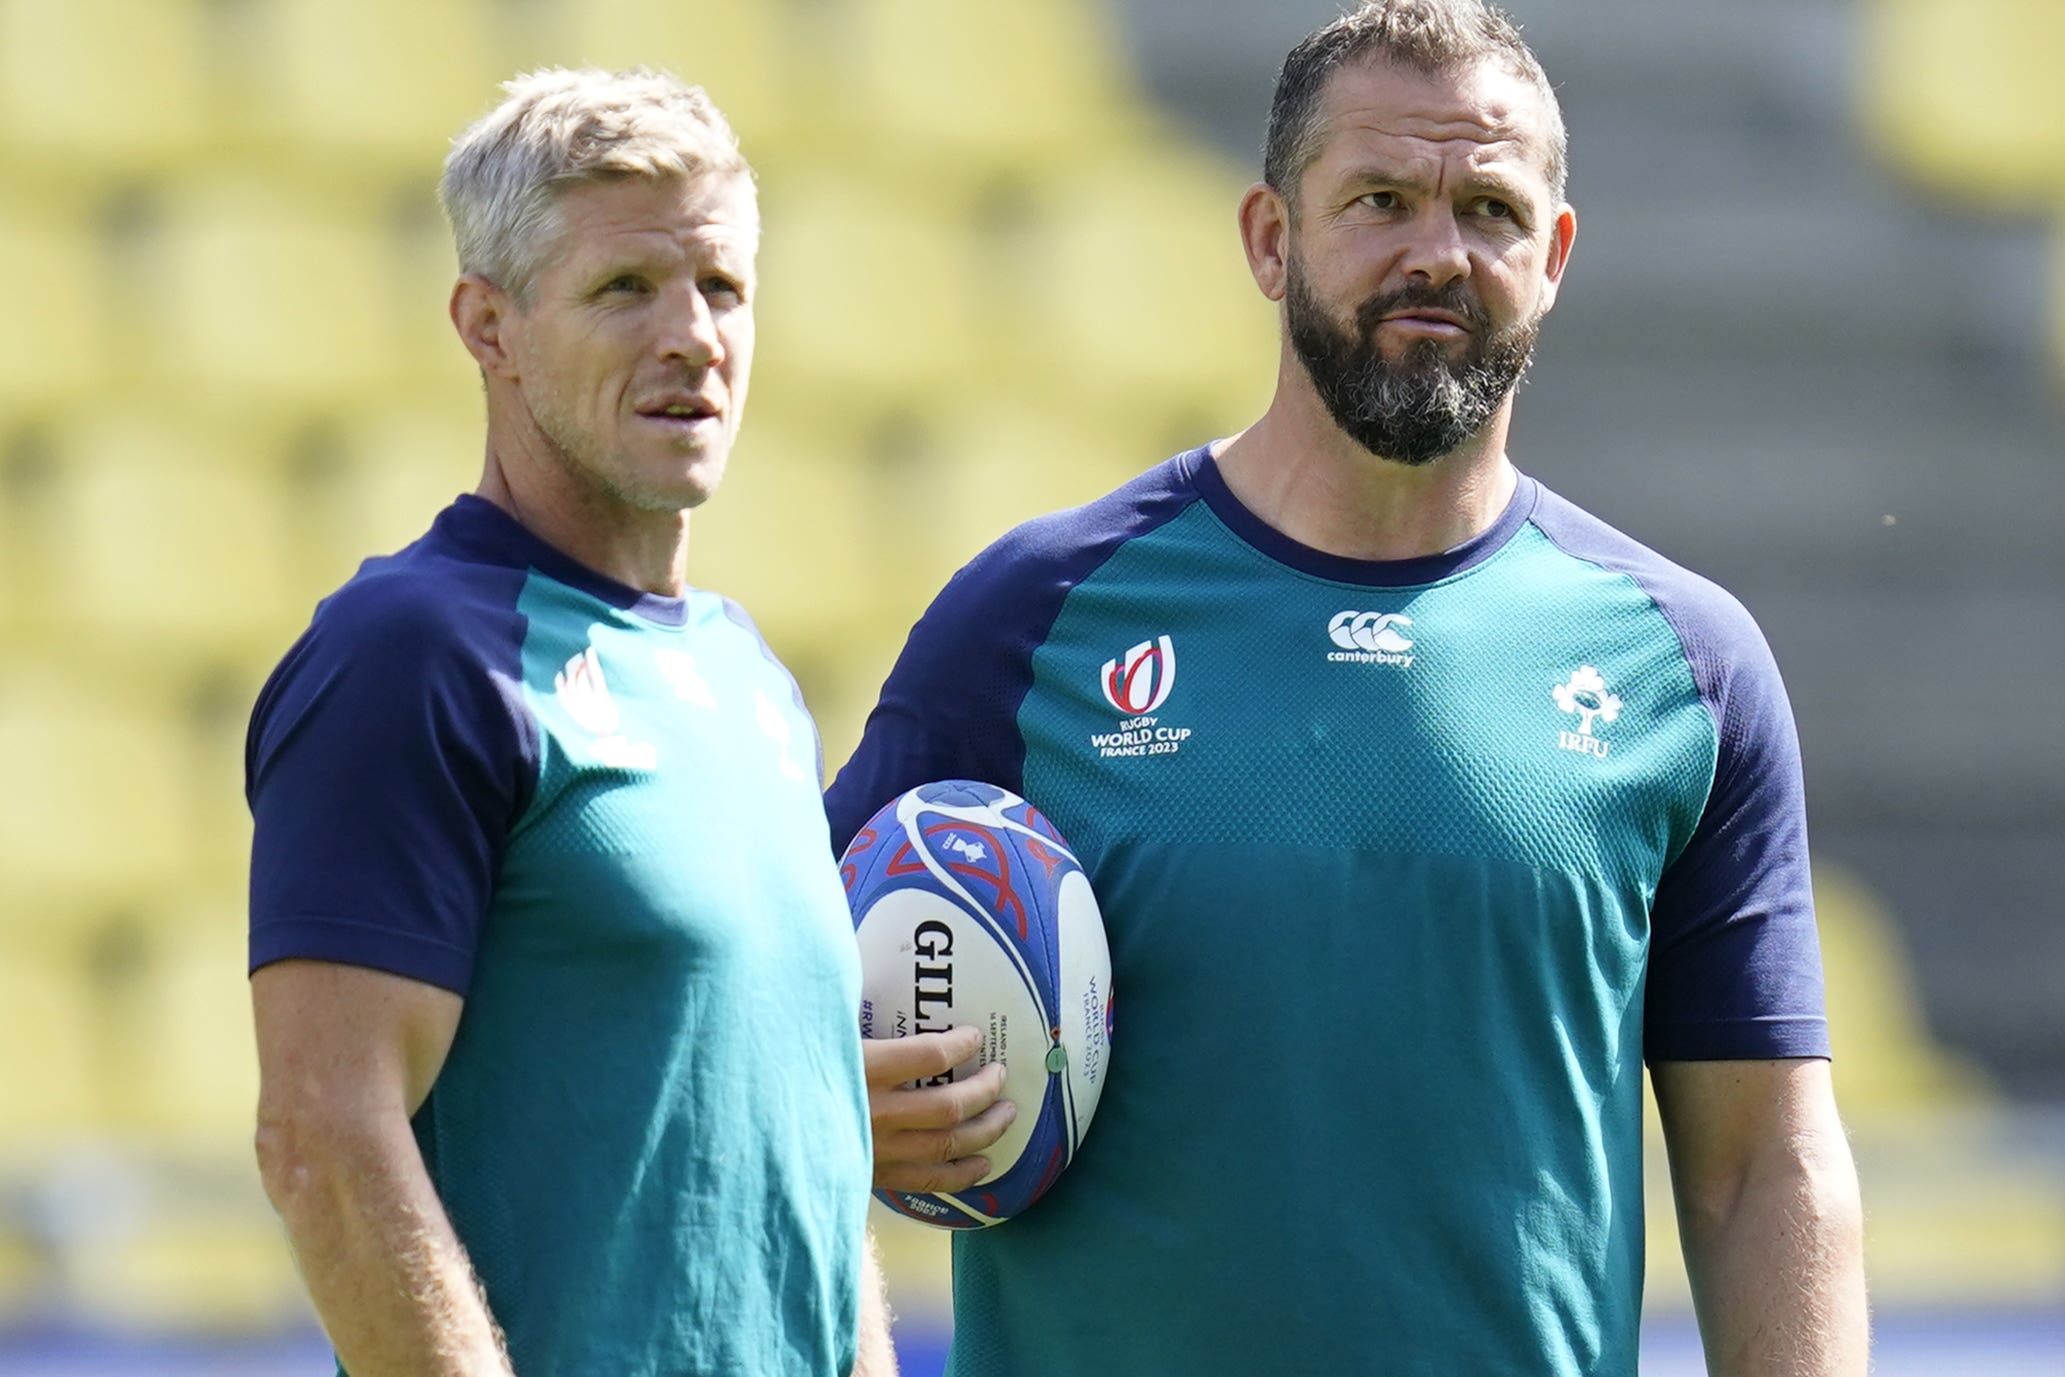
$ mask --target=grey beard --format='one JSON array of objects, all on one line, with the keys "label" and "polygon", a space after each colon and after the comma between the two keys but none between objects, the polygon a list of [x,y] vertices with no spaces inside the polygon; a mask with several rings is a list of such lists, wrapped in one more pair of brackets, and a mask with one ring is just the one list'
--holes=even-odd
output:
[{"label": "grey beard", "polygon": [[[1287,280],[1286,311],[1291,343],[1335,423],[1374,456],[1408,466],[1423,466],[1452,452],[1483,429],[1527,372],[1539,333],[1540,317],[1500,331],[1486,332],[1482,307],[1464,290],[1408,289],[1364,303],[1357,313],[1359,337],[1337,327],[1312,295],[1301,268],[1294,261]],[[1463,316],[1477,331],[1463,359],[1451,362],[1439,341],[1417,342],[1397,363],[1384,359],[1373,335],[1382,316],[1413,306],[1439,307]]]}]

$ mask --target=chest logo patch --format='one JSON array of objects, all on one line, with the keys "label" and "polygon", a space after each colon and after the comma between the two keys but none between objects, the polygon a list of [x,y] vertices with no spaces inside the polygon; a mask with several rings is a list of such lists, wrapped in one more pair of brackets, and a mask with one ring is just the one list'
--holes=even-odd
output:
[{"label": "chest logo patch", "polygon": [[1176,664],[1172,638],[1165,635],[1153,641],[1144,641],[1132,647],[1122,659],[1107,660],[1101,669],[1101,685],[1105,699],[1121,714],[1136,716],[1154,712],[1165,702],[1174,685]]},{"label": "chest logo patch", "polygon": [[1164,726],[1156,714],[1167,701],[1175,684],[1176,658],[1172,637],[1165,635],[1135,644],[1121,657],[1104,662],[1098,679],[1104,700],[1122,716],[1115,731],[1092,733],[1090,743],[1102,758],[1176,754],[1192,735],[1191,728]]},{"label": "chest logo patch", "polygon": [[621,734],[622,714],[609,688],[597,649],[591,644],[579,654],[571,657],[555,676],[554,689],[561,706],[576,725],[594,737],[595,758],[604,765],[619,769],[648,770],[655,768],[657,753],[652,742],[636,742]]},{"label": "chest logo patch", "polygon": [[1411,667],[1415,657],[1411,652],[1415,642],[1402,633],[1413,625],[1412,619],[1401,614],[1346,610],[1333,615],[1327,626],[1328,636],[1337,649],[1326,656],[1330,662],[1392,665],[1402,669]]},{"label": "chest logo patch", "polygon": [[1579,718],[1578,731],[1563,730],[1559,732],[1558,746],[1562,749],[1603,758],[1610,752],[1611,744],[1595,733],[1595,724],[1613,724],[1621,714],[1624,700],[1608,691],[1603,676],[1595,667],[1585,663],[1572,673],[1568,682],[1552,689],[1552,697],[1560,709]]}]

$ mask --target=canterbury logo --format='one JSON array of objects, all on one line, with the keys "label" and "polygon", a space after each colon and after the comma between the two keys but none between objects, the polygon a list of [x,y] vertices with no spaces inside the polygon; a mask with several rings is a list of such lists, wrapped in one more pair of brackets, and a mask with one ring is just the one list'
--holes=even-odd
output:
[{"label": "canterbury logo", "polygon": [[1396,628],[1409,628],[1413,625],[1411,618],[1398,614],[1351,611],[1344,611],[1335,615],[1328,624],[1328,634],[1334,644],[1344,650],[1360,650],[1370,652],[1402,653],[1412,648],[1413,643]]},{"label": "canterbury logo", "polygon": [[1115,710],[1129,716],[1140,716],[1156,711],[1169,697],[1175,679],[1176,663],[1171,636],[1164,635],[1152,641],[1143,641],[1126,652],[1122,660],[1109,660],[1104,663],[1100,678],[1103,695]]}]

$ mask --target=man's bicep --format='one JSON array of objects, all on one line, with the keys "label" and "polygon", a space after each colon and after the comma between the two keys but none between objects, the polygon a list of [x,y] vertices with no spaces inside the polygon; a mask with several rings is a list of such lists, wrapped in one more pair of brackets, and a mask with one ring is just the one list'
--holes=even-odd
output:
[{"label": "man's bicep", "polygon": [[536,730],[518,703],[506,637],[446,624],[414,603],[339,596],[277,670],[252,717],[246,785],[254,821],[250,888],[251,970],[291,958],[371,968],[464,992],[509,832],[521,812],[537,767]]},{"label": "man's bicep", "polygon": [[1651,941],[1645,995],[1645,1058],[1652,1063],[1821,1057],[1828,1053],[1820,952],[1815,923],[1800,751],[1789,704],[1768,649],[1744,615],[1737,653],[1716,697],[1717,753],[1711,785],[1696,828],[1660,879],[1651,911]]},{"label": "man's bicep", "polygon": [[263,1102],[270,1111],[331,1116],[368,1115],[397,1110],[407,1117],[421,1106],[449,1053],[463,1006],[461,997],[443,988],[379,970],[324,961],[289,959],[268,964],[252,974],[251,983]]}]

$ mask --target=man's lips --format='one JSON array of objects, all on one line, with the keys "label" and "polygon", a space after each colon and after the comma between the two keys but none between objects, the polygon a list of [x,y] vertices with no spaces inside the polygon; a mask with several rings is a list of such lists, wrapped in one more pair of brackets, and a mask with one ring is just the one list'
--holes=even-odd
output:
[{"label": "man's lips", "polygon": [[1388,314],[1379,323],[1401,325],[1439,334],[1465,333],[1471,328],[1466,319],[1455,313],[1436,308],[1412,308]]},{"label": "man's lips", "polygon": [[635,408],[637,414],[648,419],[683,424],[718,418],[721,409],[710,399],[699,397],[669,397],[649,401]]}]

